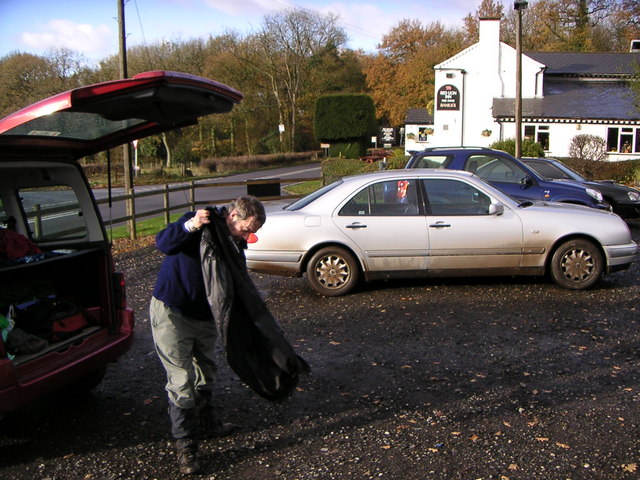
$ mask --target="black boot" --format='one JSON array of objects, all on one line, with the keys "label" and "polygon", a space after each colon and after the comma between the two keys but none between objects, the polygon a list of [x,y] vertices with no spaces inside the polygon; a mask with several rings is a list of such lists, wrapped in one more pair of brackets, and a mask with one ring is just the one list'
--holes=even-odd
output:
[{"label": "black boot", "polygon": [[180,473],[188,475],[198,473],[200,470],[200,466],[197,457],[197,442],[191,438],[184,438],[176,440],[175,444]]},{"label": "black boot", "polygon": [[176,440],[175,444],[176,448],[179,469],[182,474],[192,474],[196,473],[200,470],[200,466],[197,460],[197,443],[195,439],[197,432],[197,416],[195,408],[186,409],[178,407],[170,402],[169,405],[169,415],[171,422],[172,435]]}]

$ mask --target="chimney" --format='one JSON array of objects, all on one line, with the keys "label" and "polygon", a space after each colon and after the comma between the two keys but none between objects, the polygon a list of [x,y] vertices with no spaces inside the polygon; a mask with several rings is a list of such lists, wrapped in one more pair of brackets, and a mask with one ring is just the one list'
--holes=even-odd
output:
[{"label": "chimney", "polygon": [[486,17],[484,18],[480,18],[479,25],[479,43],[492,49],[497,49],[500,41],[500,18],[490,17]]}]

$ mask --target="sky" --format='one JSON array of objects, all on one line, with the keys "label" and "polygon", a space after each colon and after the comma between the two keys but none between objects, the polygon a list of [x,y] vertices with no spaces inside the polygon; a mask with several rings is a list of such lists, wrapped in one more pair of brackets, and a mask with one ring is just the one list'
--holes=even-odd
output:
[{"label": "sky", "polygon": [[[424,26],[437,21],[447,26],[461,26],[463,18],[469,13],[474,13],[481,0],[362,0],[355,1],[309,0],[125,0],[125,19],[127,46],[149,45],[164,41],[185,41],[190,39],[221,35],[228,31],[235,31],[243,36],[257,32],[265,16],[293,8],[311,9],[323,13],[331,12],[339,16],[339,22],[349,37],[348,47],[372,52],[390,30],[403,19],[418,19]],[[42,55],[54,48],[66,47],[82,54],[91,64],[118,52],[118,0],[0,0],[0,58],[16,51]]]}]

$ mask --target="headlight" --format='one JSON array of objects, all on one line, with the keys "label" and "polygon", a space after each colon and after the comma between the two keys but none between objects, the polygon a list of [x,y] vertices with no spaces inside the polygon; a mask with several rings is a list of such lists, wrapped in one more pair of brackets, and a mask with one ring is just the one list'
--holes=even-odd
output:
[{"label": "headlight", "polygon": [[587,194],[591,196],[597,200],[598,202],[602,202],[603,201],[603,197],[601,192],[597,190],[590,188],[586,188],[586,190]]},{"label": "headlight", "polygon": [[628,191],[627,194],[630,200],[634,202],[640,202],[640,193],[639,193],[635,191]]}]

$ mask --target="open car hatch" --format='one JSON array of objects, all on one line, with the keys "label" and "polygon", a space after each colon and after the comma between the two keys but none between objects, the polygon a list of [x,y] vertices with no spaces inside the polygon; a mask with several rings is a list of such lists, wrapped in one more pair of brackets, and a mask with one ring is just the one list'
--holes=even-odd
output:
[{"label": "open car hatch", "polygon": [[52,156],[64,152],[65,156],[71,155],[78,158],[114,147],[136,139],[197,123],[198,117],[215,113],[227,113],[244,98],[241,92],[218,82],[189,74],[165,71],[143,72],[129,79],[117,80],[78,88],[52,96],[20,110],[0,120],[0,157],[11,154],[47,155]]}]

